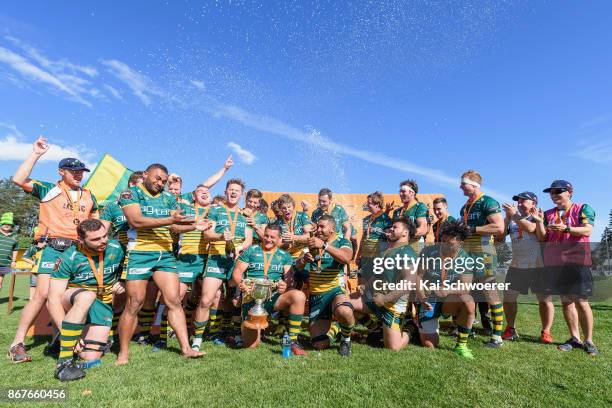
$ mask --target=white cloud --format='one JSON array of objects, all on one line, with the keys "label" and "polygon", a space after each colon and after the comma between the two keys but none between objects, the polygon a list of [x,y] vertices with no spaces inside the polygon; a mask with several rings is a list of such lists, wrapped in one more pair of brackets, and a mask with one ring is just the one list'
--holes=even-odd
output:
[{"label": "white cloud", "polygon": [[197,80],[190,80],[190,83],[195,87],[200,90],[205,90],[205,85],[203,81]]},{"label": "white cloud", "polygon": [[54,73],[71,72],[77,74],[81,73],[93,78],[99,74],[96,68],[89,66],[85,66],[73,63],[65,59],[52,60],[43,55],[43,53],[37,49],[12,36],[5,36],[5,38],[15,45],[23,49],[30,58],[37,62],[43,67]]},{"label": "white cloud", "polygon": [[256,156],[251,152],[245,149],[241,146],[238,144],[233,142],[229,142],[227,145],[245,164],[250,165],[256,160]]},{"label": "white cloud", "polygon": [[4,63],[20,74],[24,78],[45,84],[68,95],[72,99],[80,103],[90,107],[92,106],[90,102],[84,99],[81,95],[85,89],[83,85],[89,81],[70,75],[57,76],[35,65],[24,57],[4,47],[0,47],[0,63]]},{"label": "white cloud", "polygon": [[[400,158],[396,158],[377,152],[357,149],[351,146],[337,143],[330,139],[323,136],[317,131],[306,132],[291,126],[276,119],[251,113],[237,106],[219,104],[213,113],[217,116],[234,120],[248,127],[300,142],[305,143],[346,156],[357,158],[366,162],[401,171],[421,176],[438,185],[450,188],[457,189],[459,184],[459,176],[454,177],[446,174],[441,170],[423,167]],[[487,188],[487,193],[503,201],[510,201],[510,195]]]},{"label": "white cloud", "polygon": [[134,70],[124,63],[117,60],[102,60],[101,63],[106,66],[111,74],[124,83],[131,89],[133,93],[143,104],[148,105],[151,103],[151,96],[163,96],[162,92],[158,89],[148,77]]},{"label": "white cloud", "polygon": [[584,143],[571,155],[600,164],[612,164],[612,140],[608,139],[590,143]]},{"label": "white cloud", "polygon": [[108,91],[111,95],[117,99],[121,100],[123,99],[120,92],[115,88],[109,85],[107,85],[105,84],[104,86]]},{"label": "white cloud", "polygon": [[[23,161],[32,151],[32,142],[24,142],[22,134],[15,125],[0,122],[0,129],[6,129],[3,136],[0,136],[0,161]],[[62,158],[71,157],[77,158],[82,161],[91,169],[96,165],[92,160],[96,153],[82,146],[61,146],[53,143],[49,143],[49,151],[41,157],[39,161],[43,162],[48,161],[59,162]]]}]

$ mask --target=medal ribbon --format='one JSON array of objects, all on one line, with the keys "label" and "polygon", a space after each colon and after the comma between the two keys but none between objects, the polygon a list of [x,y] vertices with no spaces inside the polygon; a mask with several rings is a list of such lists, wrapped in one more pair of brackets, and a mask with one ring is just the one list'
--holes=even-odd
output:
[{"label": "medal ribbon", "polygon": [[73,213],[73,223],[77,224],[79,219],[78,215],[79,213],[81,201],[83,194],[82,190],[80,189],[77,190],[77,200],[73,201],[72,200],[70,193],[66,185],[60,181],[59,186],[66,196],[69,203],[70,203]]},{"label": "medal ribbon", "polygon": [[[484,196],[484,193],[480,193],[473,201],[468,199],[468,200],[465,205],[466,209],[463,216],[464,218],[464,225],[468,225],[469,214],[474,204],[483,196]],[[469,206],[469,207],[466,206],[470,205]]]},{"label": "medal ribbon", "polygon": [[271,262],[278,249],[279,248],[275,248],[274,251],[265,251],[262,246],[262,250],[264,258],[264,270],[263,268],[264,275],[264,279],[268,280],[268,271],[271,265]]},{"label": "medal ribbon", "polygon": [[234,234],[235,236],[236,225],[237,227],[237,222],[239,214],[239,210],[240,209],[236,208],[235,215],[232,219],[229,208],[224,204],[223,205],[227,211],[227,215],[228,221],[230,225],[230,230],[233,236]]},{"label": "medal ribbon", "polygon": [[104,286],[103,280],[104,266],[104,253],[99,251],[98,256],[98,267],[97,269],[90,254],[85,252],[91,269],[97,282],[98,290]]}]

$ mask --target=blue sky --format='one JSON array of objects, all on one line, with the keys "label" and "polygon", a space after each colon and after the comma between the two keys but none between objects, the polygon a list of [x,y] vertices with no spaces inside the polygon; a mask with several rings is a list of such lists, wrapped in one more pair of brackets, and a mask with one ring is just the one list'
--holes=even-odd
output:
[{"label": "blue sky", "polygon": [[543,208],[553,206],[541,190],[557,177],[573,181],[576,201],[590,203],[597,211],[596,239],[604,229],[611,206],[612,135],[611,24],[612,4],[604,1],[587,3],[522,1],[488,2],[310,2],[304,1],[228,2],[108,2],[104,4],[25,2],[2,4],[0,16],[0,177],[10,176],[38,134],[44,134],[54,146],[49,158],[34,170],[34,177],[55,180],[57,158],[74,154],[93,164],[107,151],[134,170],[157,160],[183,176],[187,186],[193,186],[219,167],[227,154],[240,148],[249,153],[242,159],[234,152],[237,163],[231,174],[246,179],[247,186],[276,191],[316,191],[325,185],[341,193],[396,192],[399,180],[415,177],[422,192],[445,193],[455,215],[465,200],[458,188],[458,176],[469,167],[479,170],[485,178],[484,190],[502,200],[527,189],[540,194]]}]

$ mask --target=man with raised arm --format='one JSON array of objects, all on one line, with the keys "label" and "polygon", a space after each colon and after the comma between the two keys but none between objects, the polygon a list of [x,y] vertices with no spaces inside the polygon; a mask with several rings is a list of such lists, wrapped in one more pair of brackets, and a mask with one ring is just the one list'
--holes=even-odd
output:
[{"label": "man with raised arm", "polygon": [[47,244],[42,251],[38,266],[37,287],[33,297],[23,309],[15,336],[8,352],[8,357],[15,363],[31,361],[31,357],[25,351],[24,341],[27,330],[33,323],[47,300],[50,279],[50,275],[58,259],[77,239],[76,229],[79,223],[89,218],[98,216],[98,207],[96,199],[91,192],[80,187],[85,172],[89,172],[88,168],[79,160],[75,158],[64,158],[59,163],[59,173],[61,180],[56,183],[52,183],[31,179],[30,175],[37,162],[50,148],[45,138],[41,136],[33,143],[33,150],[17,170],[12,179],[14,183],[25,191],[40,200],[39,224],[35,239],[43,236],[47,237]]}]

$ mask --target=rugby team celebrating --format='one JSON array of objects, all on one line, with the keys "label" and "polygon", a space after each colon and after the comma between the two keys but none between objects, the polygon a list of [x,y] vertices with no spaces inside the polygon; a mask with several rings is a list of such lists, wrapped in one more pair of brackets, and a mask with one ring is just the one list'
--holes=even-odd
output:
[{"label": "rugby team celebrating", "polygon": [[[202,341],[247,348],[256,347],[264,336],[288,336],[294,355],[306,355],[309,347],[319,350],[336,345],[341,356],[349,356],[356,324],[366,329],[368,342],[379,341],[386,348],[399,351],[408,345],[412,337],[424,347],[435,348],[439,342],[439,317],[451,317],[456,343],[453,351],[463,358],[475,358],[468,345],[477,311],[488,338],[483,345],[499,349],[505,341],[519,338],[515,326],[518,296],[531,290],[537,296],[542,327],[540,341],[550,345],[554,310],[552,295],[559,295],[571,338],[557,346],[559,350],[583,349],[592,356],[599,354],[592,340],[593,318],[588,299],[593,290],[588,244],[596,216],[589,205],[572,202],[573,184],[557,179],[545,191],[554,205],[547,212],[539,209],[537,195],[528,191],[513,196],[514,203],[501,204],[481,191],[482,176],[472,169],[462,174],[459,185],[467,199],[456,219],[449,214],[445,198],[435,199],[431,210],[417,199],[418,186],[414,179],[400,182],[398,209],[385,201],[382,192],[369,193],[364,208],[371,214],[363,219],[363,234],[359,238],[345,209],[333,200],[333,192],[324,187],[319,193],[317,208],[308,216],[309,202],[298,203],[287,193],[268,205],[257,188],[246,191],[245,183],[235,177],[227,181],[223,197],[211,197],[210,190],[234,164],[230,156],[221,169],[187,193],[182,193],[182,180],[163,165],[151,164],[143,172],[134,172],[117,200],[100,210],[94,195],[80,186],[86,166],[72,157],[59,161],[60,182],[52,183],[29,179],[34,165],[50,148],[42,136],[33,145],[33,151],[13,175],[13,183],[40,200],[39,226],[35,237],[37,285],[33,296],[25,307],[7,355],[14,363],[32,361],[24,346],[25,335],[45,303],[57,332],[58,358],[54,376],[62,381],[79,379],[107,350],[118,345],[117,365],[128,364],[130,342],[151,343],[153,352],[166,348],[169,336],[175,335],[184,358],[203,357]],[[495,241],[504,241],[509,234],[514,254],[506,278],[509,288],[501,298],[496,290],[438,289],[427,290],[421,282],[494,282],[497,265]],[[274,322],[266,332],[242,325],[254,303],[252,282],[260,278],[273,282],[271,296],[262,303]],[[395,259],[398,255],[416,258],[423,255],[442,260],[437,265],[402,268],[387,262],[382,273],[373,273],[376,258]],[[376,290],[375,280],[390,282],[408,281],[416,283],[415,290]],[[444,261],[479,257],[481,266],[458,271]],[[156,318],[159,322],[160,336],[150,335]],[[422,242],[430,231],[436,244]],[[348,265],[358,264],[356,285],[353,272]],[[244,195],[246,208],[238,207]],[[302,335],[303,324],[309,335]]]}]

